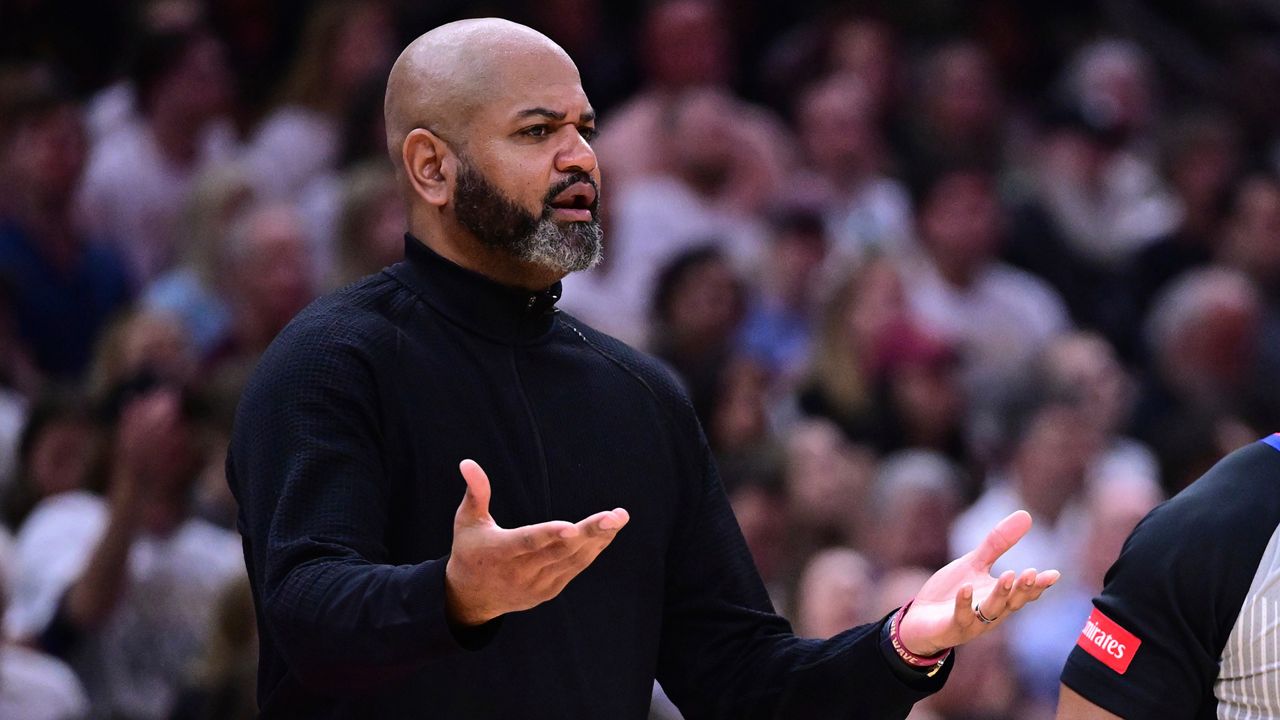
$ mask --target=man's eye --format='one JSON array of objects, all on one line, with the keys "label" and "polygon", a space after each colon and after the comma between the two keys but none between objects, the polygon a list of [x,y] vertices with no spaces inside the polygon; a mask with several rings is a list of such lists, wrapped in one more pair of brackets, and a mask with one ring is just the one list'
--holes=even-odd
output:
[{"label": "man's eye", "polygon": [[589,142],[597,138],[599,134],[599,130],[594,127],[589,127],[583,126],[578,128],[582,137]]},{"label": "man's eye", "polygon": [[527,128],[522,131],[522,134],[532,137],[545,137],[551,133],[547,125],[536,125],[531,127]]}]

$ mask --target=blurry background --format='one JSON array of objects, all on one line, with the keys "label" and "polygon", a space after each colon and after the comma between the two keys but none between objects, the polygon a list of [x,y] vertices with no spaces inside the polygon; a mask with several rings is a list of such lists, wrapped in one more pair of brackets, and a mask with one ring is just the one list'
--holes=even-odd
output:
[{"label": "blurry background", "polygon": [[[600,117],[607,260],[598,269],[566,279],[563,309],[664,359],[684,382],[718,457],[722,478],[775,604],[807,636],[827,636],[900,606],[935,567],[971,548],[998,517],[1025,506],[1037,525],[1001,567],[1059,567],[1064,580],[1033,607],[963,652],[952,683],[911,717],[947,720],[1045,717],[1055,703],[1058,673],[1119,546],[1138,518],[1231,450],[1280,426],[1280,5],[1272,0],[902,0],[843,4],[818,0],[447,2],[180,0],[116,2],[5,0],[0,9],[0,550],[6,611],[0,657],[0,718],[251,718],[256,632],[222,461],[239,389],[272,336],[314,297],[400,259],[404,223],[382,137],[384,76],[403,44],[439,22],[495,14],[531,24],[567,48]],[[659,697],[653,717],[676,717]]]}]

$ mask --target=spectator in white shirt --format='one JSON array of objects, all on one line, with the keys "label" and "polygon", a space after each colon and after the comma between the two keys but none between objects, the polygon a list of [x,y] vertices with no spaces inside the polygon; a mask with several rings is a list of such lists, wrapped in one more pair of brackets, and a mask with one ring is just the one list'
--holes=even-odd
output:
[{"label": "spectator in white shirt", "polygon": [[279,104],[262,122],[251,139],[247,159],[258,195],[269,201],[297,201],[307,182],[338,165],[341,143],[342,116],[357,91],[371,78],[383,77],[395,56],[395,43],[390,13],[385,3],[354,0],[329,0],[315,5],[303,29],[298,50],[286,76]]},{"label": "spectator in white shirt", "polygon": [[991,175],[975,167],[963,166],[943,170],[923,185],[918,195],[918,231],[924,251],[920,259],[907,263],[904,277],[909,303],[915,315],[926,327],[957,346],[961,356],[961,372],[969,398],[999,402],[1004,391],[1027,370],[1034,359],[1053,337],[1070,326],[1064,301],[1045,281],[997,260],[1004,220]]},{"label": "spectator in white shirt", "polygon": [[17,539],[13,604],[4,620],[9,636],[33,642],[66,658],[84,681],[96,717],[167,718],[189,665],[203,652],[220,588],[245,572],[238,536],[189,515],[190,488],[199,464],[191,411],[178,390],[140,380],[121,386],[116,404],[121,408],[108,469],[109,490],[106,498],[84,491],[65,492],[43,501],[26,521]]},{"label": "spectator in white shirt", "polygon": [[201,171],[231,157],[235,141],[226,135],[226,127],[217,122],[229,106],[231,80],[220,41],[202,30],[159,33],[144,40],[134,70],[139,116],[96,142],[91,151],[80,194],[81,209],[93,230],[117,245],[139,287],[173,264],[180,231],[180,222],[192,185]]}]

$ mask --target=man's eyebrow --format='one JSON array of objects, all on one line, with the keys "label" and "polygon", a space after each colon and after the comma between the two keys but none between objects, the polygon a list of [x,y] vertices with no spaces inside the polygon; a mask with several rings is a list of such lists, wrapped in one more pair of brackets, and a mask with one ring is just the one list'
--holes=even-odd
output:
[{"label": "man's eyebrow", "polygon": [[566,118],[566,113],[552,110],[547,108],[538,107],[521,110],[516,115],[516,119],[523,119],[533,117],[541,117],[557,121],[562,121]]},{"label": "man's eyebrow", "polygon": [[[515,114],[517,119],[524,119],[532,117],[540,117],[560,122],[565,120],[568,115],[564,112],[557,111],[542,107],[535,107],[522,110]],[[594,122],[596,118],[596,113],[592,110],[587,110],[579,117],[579,123],[587,123]]]}]

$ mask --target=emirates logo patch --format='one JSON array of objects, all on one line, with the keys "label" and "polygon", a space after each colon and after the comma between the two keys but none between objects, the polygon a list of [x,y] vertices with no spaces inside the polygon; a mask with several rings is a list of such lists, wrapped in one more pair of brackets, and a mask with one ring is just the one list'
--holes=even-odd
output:
[{"label": "emirates logo patch", "polygon": [[1124,675],[1142,643],[1137,637],[1106,616],[1099,609],[1094,608],[1085,625],[1076,644],[1098,660],[1119,674]]}]

